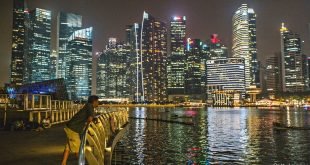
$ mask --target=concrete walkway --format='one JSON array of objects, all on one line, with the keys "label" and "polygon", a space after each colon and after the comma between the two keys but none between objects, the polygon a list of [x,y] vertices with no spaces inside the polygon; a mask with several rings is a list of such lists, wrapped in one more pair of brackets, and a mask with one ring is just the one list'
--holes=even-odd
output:
[{"label": "concrete walkway", "polygon": [[[63,130],[64,126],[63,124],[54,126],[41,132],[31,131],[17,131],[13,132],[7,131],[0,131],[0,164],[7,165],[60,165],[62,158],[62,154],[66,140],[66,136]],[[68,165],[76,165],[77,161],[74,155],[70,155]]]}]

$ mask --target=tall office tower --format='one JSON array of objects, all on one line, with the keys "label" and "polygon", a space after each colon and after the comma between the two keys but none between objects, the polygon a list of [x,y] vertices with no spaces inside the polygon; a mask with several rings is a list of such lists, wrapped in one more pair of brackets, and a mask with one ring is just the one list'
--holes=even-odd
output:
[{"label": "tall office tower", "polygon": [[310,90],[309,81],[310,81],[309,78],[310,78],[309,75],[309,68],[308,70],[309,65],[308,60],[308,56],[304,54],[302,56],[302,65],[303,75],[305,83],[305,90],[309,91]]},{"label": "tall office tower", "polygon": [[142,77],[140,73],[141,73],[139,69],[141,65],[140,60],[141,59],[139,55],[140,51],[139,50],[139,41],[140,27],[138,23],[134,23],[136,24],[126,26],[126,49],[128,49],[130,53],[128,54],[127,59],[127,65],[128,65],[126,74],[128,75],[127,83],[129,86],[130,99],[136,101],[141,101],[139,93],[141,93],[142,89],[141,82],[142,82],[140,77]]},{"label": "tall office tower", "polygon": [[12,37],[12,45],[11,66],[11,73],[10,78],[11,84],[17,86],[21,86],[23,82],[24,59],[24,50],[25,30],[25,15],[26,17],[25,10],[25,4],[24,0],[14,0],[13,3],[13,16]]},{"label": "tall office tower", "polygon": [[37,8],[29,12],[29,15],[26,21],[26,33],[24,57],[25,66],[24,73],[24,83],[31,83],[43,81],[51,79],[50,68],[51,44],[51,11]]},{"label": "tall office tower", "polygon": [[65,57],[69,55],[68,44],[68,39],[73,33],[73,32],[82,28],[82,16],[76,14],[70,13],[59,12],[57,18],[57,43],[58,61],[57,78],[66,78],[65,73],[66,66]]},{"label": "tall office tower", "polygon": [[66,65],[66,81],[69,97],[70,99],[75,100],[86,100],[91,93],[92,79],[92,39],[93,27],[82,29],[76,31],[69,37],[68,42],[68,47],[67,49],[70,55],[65,57]]},{"label": "tall office tower", "polygon": [[282,64],[281,59],[281,53],[276,53],[274,56],[270,57],[266,60],[266,65],[265,72],[264,77],[265,75],[266,89],[267,93],[272,94],[274,94],[278,92],[281,92],[282,88],[282,77],[281,68]]},{"label": "tall office tower", "polygon": [[210,51],[210,55],[208,59],[213,59],[213,60],[215,59],[228,58],[228,48],[223,45],[218,37],[218,35],[216,34],[212,34],[209,42],[208,43]]},{"label": "tall office tower", "polygon": [[283,22],[280,30],[281,34],[281,38],[282,70],[282,79],[283,83],[282,86],[283,92],[303,92],[305,89],[305,79],[303,71],[303,61],[301,45],[301,40],[299,34],[294,33],[287,28],[285,26]]},{"label": "tall office tower", "polygon": [[133,39],[132,36],[133,29],[134,25],[127,25],[125,31],[125,40],[126,38],[125,42],[126,44],[130,44],[134,41],[131,40]]},{"label": "tall office tower", "polygon": [[[127,44],[121,43],[116,43],[114,44],[109,44],[106,49],[100,56],[97,62],[97,95],[106,98],[130,98],[130,88],[127,82],[128,76],[127,71],[128,69],[127,56],[131,54],[130,49],[127,49]],[[110,38],[108,43],[112,43],[116,42],[115,38]]]},{"label": "tall office tower", "polygon": [[259,64],[257,58],[256,35],[256,14],[252,8],[248,8],[247,4],[243,4],[235,13],[233,17],[233,36],[232,56],[235,57],[245,58],[245,75],[246,89],[253,86],[260,87]]},{"label": "tall office tower", "polygon": [[58,54],[56,50],[52,50],[51,57],[50,56],[51,66],[50,64],[51,69],[50,71],[51,75],[51,79],[55,79],[57,78],[56,74],[57,76],[58,62]]},{"label": "tall office tower", "polygon": [[226,91],[228,90],[238,92],[244,95],[245,93],[246,88],[245,83],[245,68],[244,59],[242,58],[225,58],[227,59],[208,60],[206,65],[207,79],[207,90],[208,100],[210,100],[214,99],[212,96],[212,92],[219,91]]},{"label": "tall office tower", "polygon": [[141,67],[138,69],[141,75],[138,79],[144,80],[142,84],[140,83],[142,90],[139,96],[140,97],[139,101],[145,101],[156,102],[167,101],[167,96],[166,92],[167,84],[166,64],[167,58],[167,29],[164,23],[159,21],[149,14],[144,11],[140,30],[139,43],[139,50],[140,60],[139,62]]},{"label": "tall office tower", "polygon": [[202,77],[204,73],[202,73],[202,56],[201,51],[203,43],[198,39],[192,39],[188,38],[187,41],[186,59],[185,76],[185,92],[186,94],[194,96],[194,95],[198,95],[198,97],[204,92],[203,88],[204,89],[202,85],[203,83]]},{"label": "tall office tower", "polygon": [[186,18],[185,16],[181,17],[177,16],[176,17],[172,17],[170,23],[170,50],[171,54],[168,58],[167,71],[167,80],[168,78],[167,91],[168,95],[180,95],[184,94],[185,90],[184,91],[185,83],[185,56],[186,34]]},{"label": "tall office tower", "polygon": [[308,80],[308,86],[310,90],[310,57],[307,57],[308,66],[307,64],[308,68],[308,78],[309,82]]}]

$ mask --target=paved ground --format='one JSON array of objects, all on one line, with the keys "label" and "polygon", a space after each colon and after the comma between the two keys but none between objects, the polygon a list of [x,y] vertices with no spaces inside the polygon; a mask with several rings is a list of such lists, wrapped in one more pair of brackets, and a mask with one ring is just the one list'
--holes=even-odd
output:
[{"label": "paved ground", "polygon": [[[62,158],[62,154],[66,140],[66,136],[63,130],[64,125],[56,125],[49,129],[45,130],[41,132],[31,131],[17,131],[13,132],[7,131],[0,131],[0,164],[3,165],[60,165]],[[68,165],[77,164],[76,158],[72,155],[70,155],[70,160],[68,161]]]}]

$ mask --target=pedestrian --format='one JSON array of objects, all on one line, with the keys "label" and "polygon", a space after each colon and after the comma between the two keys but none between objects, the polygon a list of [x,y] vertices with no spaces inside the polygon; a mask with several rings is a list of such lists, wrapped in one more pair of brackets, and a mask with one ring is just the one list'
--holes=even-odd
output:
[{"label": "pedestrian", "polygon": [[80,136],[85,128],[85,126],[93,120],[94,116],[94,108],[98,107],[99,103],[99,97],[94,95],[89,97],[87,102],[84,106],[78,113],[73,116],[71,120],[67,123],[65,128],[64,129],[66,133],[68,141],[67,142],[63,155],[62,165],[66,165],[67,160],[70,152],[75,154],[78,159],[79,150],[81,141]]}]

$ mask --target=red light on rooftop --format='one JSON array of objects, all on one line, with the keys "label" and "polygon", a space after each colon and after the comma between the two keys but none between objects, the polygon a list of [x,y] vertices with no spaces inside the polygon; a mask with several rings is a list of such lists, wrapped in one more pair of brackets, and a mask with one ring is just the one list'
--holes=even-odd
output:
[{"label": "red light on rooftop", "polygon": [[214,44],[216,44],[220,42],[220,41],[217,34],[212,34],[211,37],[211,42]]},{"label": "red light on rooftop", "polygon": [[174,20],[181,20],[181,17],[177,16],[176,17],[175,15]]}]

